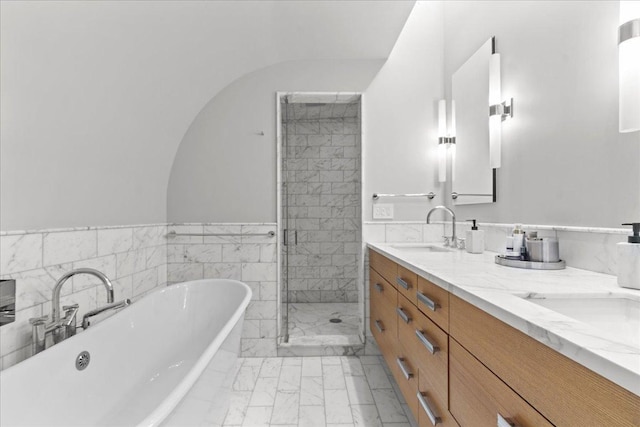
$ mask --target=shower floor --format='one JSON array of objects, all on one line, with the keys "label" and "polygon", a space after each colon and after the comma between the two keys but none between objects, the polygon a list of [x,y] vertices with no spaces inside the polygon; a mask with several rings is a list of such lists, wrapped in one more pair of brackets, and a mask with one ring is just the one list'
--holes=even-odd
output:
[{"label": "shower floor", "polygon": [[[358,335],[359,327],[358,303],[289,303],[289,333],[290,337],[341,335]],[[331,323],[329,319],[340,319],[341,323]]]},{"label": "shower floor", "polygon": [[[311,356],[334,355],[361,355],[364,350],[364,345],[359,332],[360,324],[358,303],[289,303],[289,341],[279,344],[278,351],[278,356]],[[340,323],[332,323],[329,319],[341,319]]]}]

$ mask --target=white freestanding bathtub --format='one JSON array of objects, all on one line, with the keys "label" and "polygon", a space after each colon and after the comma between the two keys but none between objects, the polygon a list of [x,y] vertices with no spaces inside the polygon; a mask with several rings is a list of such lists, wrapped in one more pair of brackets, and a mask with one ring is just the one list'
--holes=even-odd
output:
[{"label": "white freestanding bathtub", "polygon": [[[235,364],[240,348],[240,337],[244,313],[251,297],[251,289],[239,281],[211,279],[181,283],[157,290],[118,313],[83,332],[0,373],[0,426],[92,426],[221,425],[227,411]],[[77,370],[76,357],[83,351],[90,352],[90,361],[84,370]]]}]

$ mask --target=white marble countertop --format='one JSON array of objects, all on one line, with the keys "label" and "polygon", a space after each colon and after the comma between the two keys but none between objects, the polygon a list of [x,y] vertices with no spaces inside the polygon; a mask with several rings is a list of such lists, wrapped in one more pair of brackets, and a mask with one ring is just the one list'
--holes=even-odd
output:
[{"label": "white marble countertop", "polygon": [[[415,253],[398,249],[404,246],[420,246],[415,244],[378,243],[368,243],[369,247],[515,328],[630,391],[640,396],[640,349],[636,345],[614,340],[607,332],[528,301],[522,297],[538,294],[555,294],[566,297],[622,295],[631,299],[640,300],[640,291],[618,287],[616,276],[567,267],[563,270],[527,270],[497,265],[494,260],[496,253],[487,251],[482,254],[470,254],[465,251]],[[640,331],[640,324],[631,327]]]}]

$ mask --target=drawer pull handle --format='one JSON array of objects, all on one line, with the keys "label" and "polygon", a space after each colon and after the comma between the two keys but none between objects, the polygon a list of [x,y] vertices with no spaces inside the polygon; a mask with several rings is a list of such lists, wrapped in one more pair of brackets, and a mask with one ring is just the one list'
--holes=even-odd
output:
[{"label": "drawer pull handle", "polygon": [[417,293],[418,300],[419,300],[431,310],[434,311],[439,307],[435,302],[425,295],[421,293]]},{"label": "drawer pull handle", "polygon": [[408,324],[409,323],[410,323],[412,319],[404,312],[403,308],[397,306],[396,311],[399,317],[401,317],[404,322]]},{"label": "drawer pull handle", "polygon": [[497,416],[497,427],[519,427],[518,425],[503,417],[498,413]]},{"label": "drawer pull handle", "polygon": [[441,423],[441,418],[432,410],[428,399],[422,392],[418,392],[417,397],[421,406],[431,421],[432,425],[436,426],[437,424]]},{"label": "drawer pull handle", "polygon": [[409,290],[411,286],[404,280],[402,278],[398,277],[396,279],[397,284],[404,288],[405,290]]},{"label": "drawer pull handle", "polygon": [[436,344],[432,343],[422,331],[415,329],[415,333],[418,338],[431,354],[435,354],[435,352],[439,351],[439,347]]},{"label": "drawer pull handle", "polygon": [[414,376],[412,372],[409,371],[405,364],[405,359],[401,358],[397,358],[396,360],[399,367],[402,372],[402,373],[406,380],[408,380]]},{"label": "drawer pull handle", "polygon": [[384,292],[383,291],[383,286],[377,283],[375,285],[376,290],[380,293]]},{"label": "drawer pull handle", "polygon": [[382,333],[385,331],[384,327],[380,320],[376,320],[375,323],[375,325],[379,332]]}]

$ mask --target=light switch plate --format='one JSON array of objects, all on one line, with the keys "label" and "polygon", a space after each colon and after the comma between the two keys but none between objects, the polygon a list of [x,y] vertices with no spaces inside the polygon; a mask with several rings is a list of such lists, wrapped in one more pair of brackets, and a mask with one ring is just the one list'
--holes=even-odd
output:
[{"label": "light switch plate", "polygon": [[394,204],[375,204],[373,207],[373,219],[393,219],[394,215]]}]

